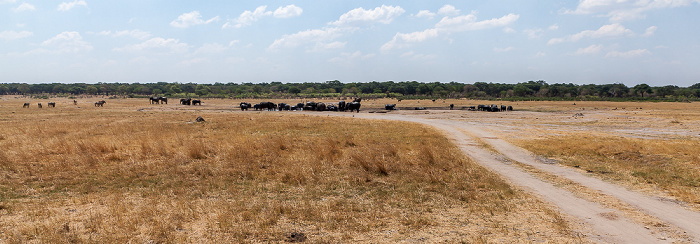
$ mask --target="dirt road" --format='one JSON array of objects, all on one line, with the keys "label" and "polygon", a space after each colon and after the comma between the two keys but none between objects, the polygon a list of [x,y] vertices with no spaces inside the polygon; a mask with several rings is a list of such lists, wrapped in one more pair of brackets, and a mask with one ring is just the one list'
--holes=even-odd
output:
[{"label": "dirt road", "polygon": [[[460,147],[464,153],[485,167],[501,175],[513,184],[539,196],[543,199],[559,207],[560,211],[576,218],[593,231],[587,234],[590,239],[610,243],[645,243],[700,242],[700,213],[688,210],[677,204],[626,189],[622,187],[585,175],[557,164],[545,163],[532,154],[492,135],[482,128],[487,125],[447,119],[426,118],[416,114],[358,114],[354,117],[407,121],[426,124],[440,129]],[[569,180],[605,195],[611,196],[636,208],[643,213],[661,220],[683,231],[681,238],[673,238],[627,218],[617,210],[606,207],[597,202],[583,199],[568,191],[528,173],[521,167],[516,166],[511,162],[517,162],[531,166],[537,169]],[[497,152],[489,151],[487,147],[493,148]]]}]

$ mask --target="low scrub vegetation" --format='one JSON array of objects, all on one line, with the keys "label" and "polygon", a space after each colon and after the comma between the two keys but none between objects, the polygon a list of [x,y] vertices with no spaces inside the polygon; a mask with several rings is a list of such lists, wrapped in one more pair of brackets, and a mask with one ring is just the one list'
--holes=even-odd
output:
[{"label": "low scrub vegetation", "polygon": [[[536,199],[512,188],[498,177],[463,157],[457,148],[436,132],[416,124],[270,113],[251,113],[136,110],[144,101],[129,102],[110,100],[106,108],[65,106],[54,109],[20,109],[16,102],[0,101],[0,110],[9,116],[0,119],[0,211],[0,241],[11,243],[41,242],[48,243],[80,242],[277,242],[306,240],[314,242],[394,242],[416,240],[459,242],[486,242],[497,239],[505,242],[545,240],[567,242],[580,241],[564,218]],[[192,122],[197,115],[203,116],[207,123]]]},{"label": "low scrub vegetation", "polygon": [[587,133],[577,133],[573,134],[526,141],[518,144],[535,153],[554,158],[567,165],[579,168],[606,178],[613,179],[639,188],[647,187],[653,189],[659,189],[682,201],[700,206],[700,157],[697,153],[697,149],[700,148],[700,141],[692,139],[659,139],[606,136]]}]

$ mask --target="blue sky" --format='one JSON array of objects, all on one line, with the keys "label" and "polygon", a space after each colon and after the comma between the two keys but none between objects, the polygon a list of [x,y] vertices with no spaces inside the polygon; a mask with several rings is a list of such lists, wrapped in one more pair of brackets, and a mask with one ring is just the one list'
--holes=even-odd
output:
[{"label": "blue sky", "polygon": [[550,83],[603,84],[611,83],[689,86],[700,82],[700,0],[615,0],[545,1],[523,0],[501,1],[194,1],[136,0],[104,1],[82,0],[0,0],[0,82],[47,83],[148,82],[322,82],[328,80],[347,82],[391,81],[516,83],[531,80],[544,80]]}]

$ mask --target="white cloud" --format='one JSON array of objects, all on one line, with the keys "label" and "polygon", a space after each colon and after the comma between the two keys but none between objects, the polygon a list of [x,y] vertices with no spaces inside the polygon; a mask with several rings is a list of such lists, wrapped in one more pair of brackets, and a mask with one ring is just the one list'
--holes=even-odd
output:
[{"label": "white cloud", "polygon": [[366,23],[372,23],[377,22],[385,24],[389,24],[397,17],[405,12],[404,8],[391,6],[382,5],[381,7],[377,7],[368,11],[363,8],[357,8],[350,11],[340,16],[340,18],[336,21],[329,24],[339,26],[349,25],[357,23],[361,24]]},{"label": "white cloud", "polygon": [[560,29],[558,28],[560,27],[556,24],[550,26],[549,25],[548,30],[552,31]]},{"label": "white cloud", "polygon": [[656,31],[659,28],[655,26],[650,26],[652,27],[648,27],[643,35],[645,37],[653,36]]},{"label": "white cloud", "polygon": [[228,47],[218,43],[205,43],[194,52],[195,55],[200,54],[216,54],[221,53],[227,50],[228,50],[231,45]]},{"label": "white cloud", "polygon": [[238,18],[233,20],[228,20],[222,27],[223,29],[230,28],[240,28],[251,25],[264,17],[271,16],[277,18],[289,18],[299,16],[303,13],[303,9],[297,6],[293,5],[289,5],[282,7],[277,8],[274,12],[272,11],[267,11],[267,5],[257,7],[254,11],[247,10],[240,14]]},{"label": "white cloud", "polygon": [[512,47],[500,48],[494,48],[493,50],[496,52],[508,52],[514,50],[515,50],[515,48],[511,46]]},{"label": "white cloud", "polygon": [[321,51],[333,49],[341,49],[345,47],[347,43],[348,42],[342,42],[336,41],[334,42],[326,43],[318,42],[312,51]]},{"label": "white cloud", "polygon": [[539,29],[527,29],[523,30],[523,34],[524,32],[528,37],[530,39],[537,39],[541,38],[542,35],[544,31],[543,30],[538,28]]},{"label": "white cloud", "polygon": [[519,15],[513,14],[509,14],[500,18],[496,18],[488,20],[478,21],[476,16],[473,13],[468,15],[458,16],[453,18],[445,17],[438,22],[434,28],[424,30],[410,33],[397,33],[392,40],[382,45],[381,50],[386,51],[396,48],[404,48],[408,46],[412,43],[422,42],[428,39],[437,37],[441,34],[446,33],[446,34],[460,32],[478,30],[506,26],[518,20]]},{"label": "white cloud", "polygon": [[75,0],[72,2],[63,2],[60,4],[59,5],[57,10],[60,11],[67,11],[77,6],[83,6],[87,7],[87,3],[83,0]]},{"label": "white cloud", "polygon": [[212,22],[219,20],[219,16],[214,17],[208,20],[203,20],[201,14],[197,11],[192,11],[192,12],[181,14],[177,19],[172,21],[169,25],[180,28],[187,28],[191,26],[204,24],[208,24]]},{"label": "white cloud", "polygon": [[284,7],[280,7],[274,11],[273,16],[276,18],[289,18],[299,16],[303,13],[303,9],[294,5],[288,5]]},{"label": "white cloud", "polygon": [[445,5],[438,10],[438,14],[443,15],[452,16],[459,15],[461,11],[455,8],[454,6],[448,4],[446,5]]},{"label": "white cloud", "polygon": [[341,35],[341,28],[329,28],[317,29],[302,31],[295,33],[296,34],[285,35],[279,39],[275,40],[269,47],[269,49],[288,48],[293,48],[308,43],[317,42],[315,43],[323,42],[335,39]]},{"label": "white cloud", "polygon": [[436,13],[431,12],[428,10],[421,10],[416,14],[413,16],[420,18],[426,17],[424,18],[432,19],[436,14]]},{"label": "white cloud", "polygon": [[619,37],[626,36],[630,36],[634,34],[632,31],[617,23],[608,25],[604,25],[597,30],[586,30],[576,34],[568,36],[564,38],[554,38],[549,40],[548,44],[556,44],[567,41],[571,42],[575,42],[587,38],[595,39],[598,38]]},{"label": "white cloud", "polygon": [[614,51],[607,53],[605,57],[608,58],[632,58],[641,56],[649,54],[651,54],[651,52],[646,49],[635,49],[637,50],[632,50],[625,52]]},{"label": "white cloud", "polygon": [[573,54],[576,55],[583,55],[596,54],[600,52],[602,50],[603,46],[601,45],[592,45],[584,48],[580,48]]},{"label": "white cloud", "polygon": [[234,20],[229,21],[224,24],[223,28],[227,28],[231,27],[240,28],[251,25],[263,17],[272,15],[274,13],[271,11],[266,11],[267,7],[266,5],[257,7],[254,11],[247,10],[240,14],[238,18]]},{"label": "white cloud", "polygon": [[34,5],[27,3],[22,3],[22,4],[18,6],[19,7],[13,9],[14,12],[33,11],[36,9]]},{"label": "white cloud", "polygon": [[41,46],[46,48],[50,48],[49,52],[58,53],[75,53],[83,51],[91,51],[93,48],[88,42],[84,41],[81,35],[77,32],[70,32],[66,31],[61,33],[54,37],[42,42]]},{"label": "white cloud", "polygon": [[509,14],[500,18],[496,18],[488,20],[476,21],[476,17],[472,12],[472,14],[460,16],[454,18],[444,17],[440,22],[435,25],[436,28],[442,31],[449,32],[459,32],[477,30],[506,26],[513,23],[519,19],[519,15],[513,14]]},{"label": "white cloud", "polygon": [[137,52],[149,50],[163,50],[169,52],[177,53],[181,53],[185,52],[189,49],[189,45],[185,43],[181,43],[178,39],[173,39],[171,38],[167,39],[156,37],[157,38],[152,38],[139,44],[130,45],[122,48],[115,48],[114,51],[129,52]]},{"label": "white cloud", "polygon": [[114,37],[130,37],[136,39],[143,40],[147,39],[151,37],[151,34],[148,32],[136,29],[132,30],[112,31],[102,31],[96,34],[98,34],[98,35]]},{"label": "white cloud", "polygon": [[658,9],[682,7],[691,5],[691,4],[700,2],[696,0],[581,0],[575,10],[565,10],[564,13],[569,14],[595,15],[602,17],[606,17],[610,19],[610,21],[617,22],[632,20],[646,17],[644,13],[650,11]]},{"label": "white cloud", "polygon": [[406,59],[414,61],[423,61],[432,60],[436,58],[437,58],[437,56],[433,54],[419,54],[412,52],[414,51],[409,51],[400,55],[400,58]]},{"label": "white cloud", "polygon": [[0,32],[0,40],[10,41],[13,40],[25,38],[33,35],[33,33],[28,31],[22,31],[18,32],[14,31],[4,31]]},{"label": "white cloud", "polygon": [[359,51],[357,51],[353,53],[341,53],[341,55],[342,56],[329,59],[328,62],[333,63],[349,63],[358,60],[365,60],[373,57],[377,55],[373,54],[364,54]]}]

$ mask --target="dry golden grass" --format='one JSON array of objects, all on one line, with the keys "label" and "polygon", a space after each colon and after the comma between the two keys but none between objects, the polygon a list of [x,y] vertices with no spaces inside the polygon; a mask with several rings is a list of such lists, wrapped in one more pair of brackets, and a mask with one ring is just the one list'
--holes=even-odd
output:
[{"label": "dry golden grass", "polygon": [[[494,123],[493,128],[508,128],[495,133],[501,133],[503,138],[537,154],[557,159],[566,165],[578,167],[588,172],[624,185],[687,202],[691,208],[700,209],[700,158],[697,153],[700,143],[700,103],[657,103],[635,102],[576,102],[575,106],[572,102],[519,102],[518,108],[523,112],[501,115]],[[492,119],[495,115],[485,115]]]},{"label": "dry golden grass", "polygon": [[[529,241],[582,242],[566,220],[555,211],[532,197],[512,188],[495,175],[464,158],[457,148],[436,132],[416,124],[310,116],[288,113],[232,112],[238,101],[224,100],[205,101],[202,107],[172,105],[149,105],[145,99],[108,100],[104,108],[96,108],[84,99],[77,107],[67,100],[58,100],[57,109],[21,108],[22,99],[4,98],[0,104],[0,142],[0,228],[0,241],[9,243],[114,242],[285,242],[293,232],[304,233],[309,242],[398,242],[402,241],[457,242],[506,242]],[[206,123],[192,122],[196,116],[205,117]]]},{"label": "dry golden grass", "polygon": [[678,139],[652,139],[632,138],[598,135],[587,133],[577,133],[565,136],[549,137],[545,139],[533,140],[521,143],[523,147],[537,154],[543,155],[554,158],[567,165],[579,168],[595,174],[634,185],[645,185],[649,188],[656,188],[682,201],[694,204],[700,204],[700,155],[696,154],[700,146],[700,140]]}]

